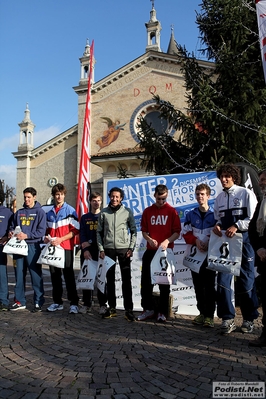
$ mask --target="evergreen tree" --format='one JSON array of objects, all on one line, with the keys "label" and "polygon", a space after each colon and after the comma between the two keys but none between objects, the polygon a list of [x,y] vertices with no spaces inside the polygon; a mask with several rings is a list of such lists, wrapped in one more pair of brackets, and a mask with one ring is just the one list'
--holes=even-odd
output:
[{"label": "evergreen tree", "polygon": [[209,61],[213,62],[208,69],[201,67],[202,63],[186,51],[185,47],[179,46],[177,54],[184,76],[187,93],[187,114],[175,109],[173,105],[156,96],[156,100],[162,115],[174,129],[182,131],[178,141],[173,140],[167,132],[160,137],[143,119],[140,123],[140,145],[144,150],[144,154],[147,170],[153,170],[157,174],[168,172],[172,173],[215,168],[219,162],[237,162],[244,161],[254,165],[259,169],[266,166],[265,146],[266,140],[266,114],[265,110],[266,100],[266,92],[260,52],[255,1],[233,0],[202,0],[201,11],[196,18],[199,29],[202,46],[201,53]]}]

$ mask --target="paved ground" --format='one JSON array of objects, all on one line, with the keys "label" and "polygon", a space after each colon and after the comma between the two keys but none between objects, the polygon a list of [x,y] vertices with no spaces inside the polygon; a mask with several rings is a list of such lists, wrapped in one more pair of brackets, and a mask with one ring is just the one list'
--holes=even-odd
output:
[{"label": "paved ground", "polygon": [[[90,314],[68,315],[69,305],[66,299],[64,311],[54,313],[44,312],[36,314],[31,313],[32,305],[32,292],[29,280],[27,286],[28,310],[0,313],[0,398],[22,399],[125,399],[162,398],[166,399],[185,398],[212,398],[212,381],[247,381],[252,382],[265,381],[266,363],[266,349],[249,348],[247,342],[260,334],[260,319],[258,320],[254,334],[246,335],[237,331],[225,337],[219,334],[219,320],[215,319],[216,325],[214,329],[195,327],[191,324],[192,316],[177,315],[163,325],[152,321],[131,323],[125,320],[123,311],[118,311],[118,318],[102,320],[98,314],[97,303]],[[46,305],[52,304],[49,272],[45,268]],[[14,277],[13,268],[9,267],[10,292],[13,293]],[[236,321],[238,326],[242,323],[239,316]]]}]

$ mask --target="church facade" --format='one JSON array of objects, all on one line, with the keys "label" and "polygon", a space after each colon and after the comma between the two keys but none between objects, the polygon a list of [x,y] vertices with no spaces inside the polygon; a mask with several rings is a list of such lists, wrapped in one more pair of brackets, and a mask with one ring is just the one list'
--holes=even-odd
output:
[{"label": "church facade", "polygon": [[[156,11],[153,4],[149,22],[146,23],[147,39],[146,50],[144,54],[97,82],[93,82],[91,90],[91,173],[90,180],[92,189],[102,192],[107,180],[122,177],[126,174],[131,177],[145,176],[146,172],[141,165],[141,152],[138,144],[137,129],[139,116],[146,118],[160,133],[160,129],[170,129],[169,125],[161,125],[153,95],[157,94],[163,99],[170,102],[178,109],[186,108],[184,80],[178,60],[173,31],[171,35],[167,53],[162,52],[160,46],[160,36],[161,26],[156,16]],[[18,150],[12,154],[17,160],[17,204],[23,204],[23,189],[28,186],[32,186],[37,189],[39,202],[43,205],[51,203],[51,187],[58,182],[65,184],[68,190],[67,201],[75,207],[76,202],[78,178],[87,91],[88,68],[90,61],[90,46],[87,42],[83,55],[80,59],[81,74],[78,86],[73,87],[78,97],[78,123],[37,148],[33,146],[34,125],[30,118],[30,112],[27,106],[23,121],[19,123],[20,131],[20,138]],[[209,68],[211,64],[202,60],[202,67]],[[177,138],[179,132],[169,131],[173,138]]]}]

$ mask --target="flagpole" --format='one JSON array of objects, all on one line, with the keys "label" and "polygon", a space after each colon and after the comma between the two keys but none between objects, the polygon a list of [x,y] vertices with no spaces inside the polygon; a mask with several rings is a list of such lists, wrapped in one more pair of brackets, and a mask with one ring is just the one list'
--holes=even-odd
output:
[{"label": "flagpole", "polygon": [[257,18],[259,34],[259,38],[261,53],[262,62],[265,82],[266,82],[266,0],[257,0],[255,1],[256,5]]},{"label": "flagpole", "polygon": [[88,212],[88,204],[87,200],[88,194],[88,189],[90,186],[90,142],[91,120],[91,87],[93,72],[93,65],[94,43],[93,39],[90,49],[90,61],[89,65],[88,86],[84,119],[83,133],[81,151],[79,170],[78,189],[76,205],[76,210],[79,220],[82,215]]}]

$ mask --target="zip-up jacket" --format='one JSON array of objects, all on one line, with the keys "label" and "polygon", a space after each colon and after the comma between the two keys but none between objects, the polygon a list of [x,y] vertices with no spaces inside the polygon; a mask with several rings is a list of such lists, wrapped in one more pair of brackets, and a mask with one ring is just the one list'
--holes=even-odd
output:
[{"label": "zip-up jacket", "polygon": [[29,244],[41,243],[46,230],[46,214],[38,201],[35,201],[34,207],[30,208],[25,206],[25,205],[14,214],[13,223],[12,221],[11,229],[15,229],[16,226],[20,226],[23,233],[27,234],[28,239],[24,240]]},{"label": "zip-up jacket", "polygon": [[224,191],[218,195],[215,201],[214,206],[214,216],[223,231],[235,224],[240,232],[244,232],[248,230],[249,223],[253,215],[257,204],[257,200],[255,194],[250,190],[240,186],[234,185],[229,189]]},{"label": "zip-up jacket", "polygon": [[185,221],[182,229],[182,233],[183,237],[187,244],[195,245],[196,239],[203,235],[204,236],[209,237],[212,229],[216,222],[214,216],[214,212],[209,209],[204,214],[203,212],[204,218],[197,207],[186,214]]},{"label": "zip-up jacket", "polygon": [[[66,203],[65,202],[56,214],[54,206],[47,214],[47,227],[46,234],[52,237],[57,237],[59,238],[64,236],[71,232],[76,236],[79,232],[79,225],[77,213],[73,207]],[[71,239],[63,241],[60,245],[66,250],[74,250],[74,236]]]},{"label": "zip-up jacket", "polygon": [[112,209],[112,207],[108,206],[101,211],[98,219],[97,234],[97,239],[99,251],[104,251],[104,248],[113,249],[129,249],[134,250],[136,242],[137,233],[135,221],[133,213],[130,208],[126,207],[122,204],[118,210]]}]

